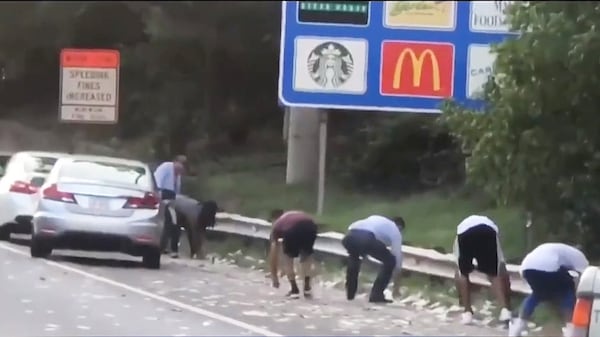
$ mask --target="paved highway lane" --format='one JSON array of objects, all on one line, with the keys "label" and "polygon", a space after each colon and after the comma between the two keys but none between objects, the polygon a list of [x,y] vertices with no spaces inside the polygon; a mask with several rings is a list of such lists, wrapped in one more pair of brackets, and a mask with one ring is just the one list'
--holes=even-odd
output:
[{"label": "paved highway lane", "polygon": [[385,306],[368,304],[364,297],[348,303],[340,290],[321,288],[315,290],[316,298],[312,300],[289,300],[284,297],[288,285],[282,281],[282,289],[272,289],[263,273],[230,265],[200,261],[164,259],[162,270],[155,271],[142,268],[138,260],[124,255],[56,251],[49,261],[28,258],[28,247],[0,242],[0,256],[1,260],[0,284],[8,295],[9,302],[4,301],[0,314],[9,321],[18,323],[7,335],[15,336],[36,335],[171,335],[347,335],[421,335],[492,336],[505,335],[505,331],[481,325],[464,327],[458,323],[458,312],[449,313],[441,308],[421,308],[400,303]]},{"label": "paved highway lane", "polygon": [[[225,335],[232,336],[265,335],[260,329],[248,329],[217,320],[213,317],[208,317],[181,306],[173,305],[149,296],[107,283],[43,260],[32,259],[1,246],[0,253],[0,286],[2,294],[1,298],[0,315],[2,323],[2,335],[14,337],[29,336],[169,336]],[[135,270],[131,270],[131,277],[135,277]]]}]

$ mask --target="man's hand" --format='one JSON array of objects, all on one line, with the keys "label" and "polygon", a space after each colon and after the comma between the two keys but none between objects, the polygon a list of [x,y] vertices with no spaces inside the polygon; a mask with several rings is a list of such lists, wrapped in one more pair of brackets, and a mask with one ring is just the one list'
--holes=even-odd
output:
[{"label": "man's hand", "polygon": [[275,288],[279,288],[280,285],[279,280],[277,276],[273,277],[272,278],[272,286]]}]

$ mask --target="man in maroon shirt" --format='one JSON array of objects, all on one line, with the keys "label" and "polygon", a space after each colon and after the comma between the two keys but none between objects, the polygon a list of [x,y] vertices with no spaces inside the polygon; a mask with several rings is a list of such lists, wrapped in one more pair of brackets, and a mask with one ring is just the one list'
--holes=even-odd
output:
[{"label": "man in maroon shirt", "polygon": [[306,298],[311,297],[310,272],[311,274],[313,248],[317,235],[317,226],[311,216],[301,211],[288,211],[284,213],[283,210],[273,210],[271,213],[272,228],[270,238],[270,249],[269,258],[272,282],[273,287],[279,288],[278,269],[278,258],[280,245],[282,246],[284,255],[284,268],[291,286],[291,291],[286,295],[293,298],[299,298],[299,290],[296,280],[293,259],[300,256],[301,268],[301,272],[304,277],[304,286],[303,293]]}]

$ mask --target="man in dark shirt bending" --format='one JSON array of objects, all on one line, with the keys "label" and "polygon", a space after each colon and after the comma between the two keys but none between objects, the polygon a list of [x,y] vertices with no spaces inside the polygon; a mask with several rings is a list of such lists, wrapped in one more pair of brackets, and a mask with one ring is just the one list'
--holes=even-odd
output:
[{"label": "man in dark shirt bending", "polygon": [[283,210],[275,210],[271,212],[272,228],[270,238],[270,249],[269,258],[272,283],[273,287],[279,288],[278,269],[278,258],[280,245],[283,249],[284,269],[290,283],[291,289],[287,296],[294,298],[299,298],[299,290],[294,269],[294,258],[300,257],[301,268],[301,272],[304,277],[304,286],[303,293],[306,298],[311,297],[311,292],[310,275],[312,267],[312,260],[313,248],[317,235],[317,226],[311,216],[301,211],[289,211],[284,213]]}]

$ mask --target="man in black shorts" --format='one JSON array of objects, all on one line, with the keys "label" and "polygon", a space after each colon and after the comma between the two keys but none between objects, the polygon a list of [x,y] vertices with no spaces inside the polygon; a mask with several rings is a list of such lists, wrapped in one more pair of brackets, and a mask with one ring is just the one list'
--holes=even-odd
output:
[{"label": "man in black shorts", "polygon": [[299,290],[296,280],[293,259],[300,256],[301,272],[304,277],[304,286],[303,293],[306,298],[311,297],[311,277],[313,248],[317,235],[317,226],[311,216],[301,211],[289,211],[284,213],[283,210],[275,210],[271,212],[271,220],[273,223],[270,238],[270,247],[269,258],[272,283],[273,287],[279,288],[278,269],[278,258],[280,245],[283,249],[284,268],[292,289],[286,295],[292,298],[299,298]]},{"label": "man in black shorts", "polygon": [[[470,298],[470,283],[469,276],[475,269],[487,275],[494,293],[502,307],[499,318],[500,322],[507,322],[511,319],[510,302],[510,282],[498,236],[498,228],[494,222],[486,216],[472,215],[463,220],[457,227],[457,234],[454,245],[454,253],[457,260],[456,285],[460,301],[465,310],[462,316],[462,324],[470,324],[473,318],[473,311]],[[473,260],[477,260],[477,267],[473,265]]]}]

